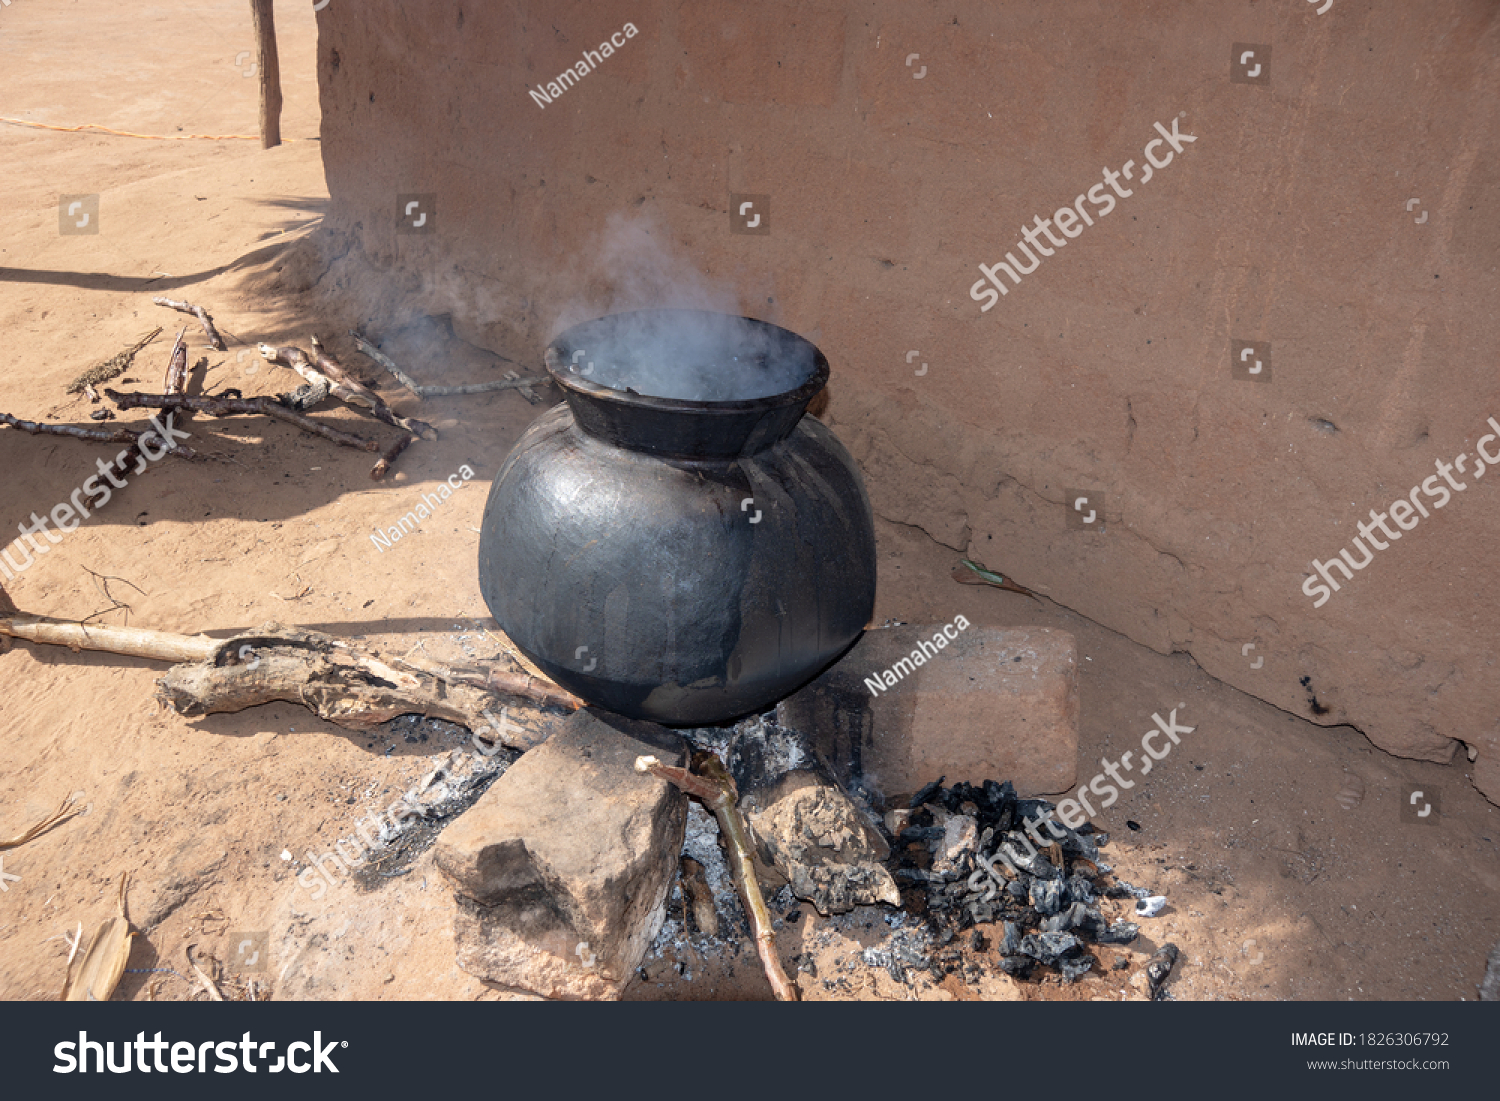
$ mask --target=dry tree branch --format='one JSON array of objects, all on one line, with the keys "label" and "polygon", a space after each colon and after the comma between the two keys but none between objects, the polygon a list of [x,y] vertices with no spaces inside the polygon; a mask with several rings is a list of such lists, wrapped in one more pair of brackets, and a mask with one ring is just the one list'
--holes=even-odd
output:
[{"label": "dry tree branch", "polygon": [[449,386],[421,386],[405,374],[399,366],[356,330],[349,331],[360,351],[384,367],[408,390],[420,399],[431,397],[463,395],[525,388],[532,385],[542,385],[552,380],[547,376],[532,376]]},{"label": "dry tree branch", "polygon": [[204,636],[187,636],[141,628],[90,625],[75,621],[20,614],[0,619],[0,635],[43,644],[64,645],[75,651],[88,650],[173,662],[200,662],[209,660],[221,645],[220,641]]},{"label": "dry tree branch", "polygon": [[429,440],[437,440],[437,432],[431,425],[416,419],[403,417],[393,412],[378,395],[349,375],[342,365],[322,348],[315,336],[312,341],[318,358],[315,365],[300,348],[294,346],[276,347],[263,343],[258,345],[259,354],[267,361],[291,368],[306,381],[315,387],[327,386],[331,395],[348,404],[369,410],[376,419]]},{"label": "dry tree branch", "polygon": [[154,304],[195,316],[203,327],[211,348],[217,351],[227,351],[227,345],[215,327],[211,317],[204,309],[185,301],[173,300],[160,295],[152,299]]},{"label": "dry tree branch", "polygon": [[150,408],[197,411],[216,417],[251,414],[262,414],[279,419],[337,444],[369,452],[379,450],[379,441],[350,434],[324,425],[290,409],[269,398],[218,398],[119,392],[107,389],[103,392],[122,409]]},{"label": "dry tree branch", "polygon": [[[493,727],[485,712],[499,710],[506,696],[526,698],[545,706],[577,708],[582,702],[556,685],[534,677],[497,673],[482,681],[439,668],[423,668],[334,637],[271,623],[226,640],[133,628],[91,626],[72,621],[24,616],[0,619],[0,636],[177,663],[159,680],[159,697],[186,717],[238,711],[277,700],[304,705],[326,721],[347,729],[366,730],[402,714],[419,713],[457,723],[475,732]],[[525,750],[540,742],[542,733],[513,723],[504,728],[507,747]]]},{"label": "dry tree branch", "polygon": [[364,354],[385,368],[409,391],[420,401],[425,395],[424,389],[403,372],[401,368],[356,330],[350,330],[350,335],[354,340],[358,349]]},{"label": "dry tree branch", "polygon": [[665,765],[653,756],[638,756],[634,766],[637,771],[650,773],[675,785],[714,812],[729,848],[731,870],[744,902],[762,964],[777,1001],[799,1001],[797,989],[783,969],[775,951],[773,923],[759,886],[753,863],[753,850],[738,809],[736,789],[732,778],[717,755],[708,752],[694,754],[693,763],[697,771]]},{"label": "dry tree branch", "polygon": [[[142,436],[157,436],[156,431],[139,432],[125,428],[99,429],[40,423],[22,420],[7,413],[0,412],[0,422],[34,435],[53,435],[70,437],[93,442],[137,444]],[[199,459],[199,454],[190,449],[174,443],[168,445],[168,453],[187,459]]]},{"label": "dry tree branch", "polygon": [[[187,378],[186,364],[187,348],[185,339],[186,327],[184,325],[173,345],[164,382],[165,392],[170,395],[179,394],[185,389]],[[123,478],[133,467],[138,474],[144,467],[146,462],[140,446],[144,437],[140,437],[124,452],[112,459],[101,473],[113,482],[117,473]]]}]

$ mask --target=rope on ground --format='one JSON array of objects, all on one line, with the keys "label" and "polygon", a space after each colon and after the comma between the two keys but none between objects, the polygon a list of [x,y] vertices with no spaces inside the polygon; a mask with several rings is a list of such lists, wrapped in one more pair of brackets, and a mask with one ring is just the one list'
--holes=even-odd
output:
[{"label": "rope on ground", "polygon": [[155,140],[259,140],[257,135],[226,135],[222,136],[204,135],[156,135],[142,134],[113,129],[93,124],[85,124],[77,126],[58,126],[0,116],[0,122],[8,123],[27,127],[69,132],[88,131],[95,131],[114,135]]}]

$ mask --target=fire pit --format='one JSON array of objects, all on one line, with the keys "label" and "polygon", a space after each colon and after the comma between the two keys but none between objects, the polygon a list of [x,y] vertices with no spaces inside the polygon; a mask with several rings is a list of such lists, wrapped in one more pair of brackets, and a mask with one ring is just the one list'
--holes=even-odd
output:
[{"label": "fire pit", "polygon": [[493,483],[482,523],[479,560],[481,594],[503,631],[548,677],[589,702],[633,718],[680,726],[713,725],[764,709],[812,679],[855,642],[874,610],[875,567],[872,513],[860,476],[845,448],[806,408],[829,378],[828,362],[812,344],[787,330],[754,319],[691,310],[652,310],[606,316],[565,331],[545,351],[548,368],[567,401],[540,417],[518,442]]}]

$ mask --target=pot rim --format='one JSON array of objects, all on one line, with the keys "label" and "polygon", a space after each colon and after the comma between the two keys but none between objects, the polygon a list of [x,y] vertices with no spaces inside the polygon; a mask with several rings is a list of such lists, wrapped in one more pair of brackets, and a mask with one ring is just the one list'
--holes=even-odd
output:
[{"label": "pot rim", "polygon": [[[810,402],[827,384],[830,373],[828,362],[821,350],[799,334],[773,323],[749,316],[694,309],[654,308],[608,314],[576,324],[553,337],[545,349],[544,360],[549,373],[560,388],[591,399],[632,408],[713,415],[742,415],[748,412],[763,411]],[[667,314],[671,313],[709,315],[737,318],[778,332],[807,346],[814,354],[813,369],[807,380],[794,389],[758,398],[720,401],[699,401],[630,393],[581,378],[572,371],[568,358],[576,341],[568,338],[582,328],[637,314]]]}]

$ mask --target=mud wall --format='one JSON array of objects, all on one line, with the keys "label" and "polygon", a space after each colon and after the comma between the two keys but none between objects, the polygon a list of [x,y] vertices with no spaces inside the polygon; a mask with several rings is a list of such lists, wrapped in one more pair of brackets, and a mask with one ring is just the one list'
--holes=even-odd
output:
[{"label": "mud wall", "polygon": [[1276,0],[988,3],[797,3],[335,0],[318,14],[324,157],[333,201],[327,286],[357,294],[372,320],[445,313],[463,338],[529,362],[587,292],[606,292],[595,265],[610,218],[639,218],[670,251],[736,292],[741,309],[811,336],[833,364],[829,418],[863,467],[878,511],[1160,651],[1186,650],[1216,677],[1323,724],[1353,723],[1387,751],[1445,762],[1466,742],[1480,789],[1500,802],[1500,575],[1500,471],[1476,469],[1479,446],[1500,461],[1500,314],[1500,157],[1500,9],[1482,0],[1383,5]]}]

